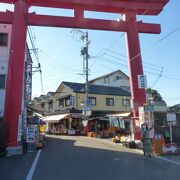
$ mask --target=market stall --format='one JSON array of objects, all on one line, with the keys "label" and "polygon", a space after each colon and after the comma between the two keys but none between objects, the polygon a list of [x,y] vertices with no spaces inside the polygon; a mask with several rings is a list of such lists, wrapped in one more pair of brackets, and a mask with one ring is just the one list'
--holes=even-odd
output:
[{"label": "market stall", "polygon": [[[67,134],[67,127],[68,129],[67,125],[68,127],[67,121],[63,121],[68,118],[68,114],[57,114],[59,115],[54,115],[48,116],[43,119],[43,121],[45,121],[47,125],[46,133],[51,134]],[[60,124],[60,120],[62,120],[61,122]]]},{"label": "market stall", "polygon": [[130,113],[122,113],[112,114],[108,115],[108,116],[110,123],[109,132],[111,137],[116,136],[114,135],[118,134],[122,136],[127,136],[131,135],[131,115],[133,115],[129,112]]},{"label": "market stall", "polygon": [[82,121],[82,117],[81,114],[77,113],[67,113],[69,114],[64,114],[52,115],[47,117],[43,119],[47,124],[47,133],[52,134],[62,135],[64,134],[73,135],[77,135],[81,134],[81,133],[83,129]]},{"label": "market stall", "polygon": [[87,135],[90,137],[94,137],[105,138],[109,137],[109,131],[108,133],[109,125],[109,121],[107,117],[95,117],[97,118],[93,118],[89,120],[88,121],[88,125],[87,123],[88,129],[89,131]]}]

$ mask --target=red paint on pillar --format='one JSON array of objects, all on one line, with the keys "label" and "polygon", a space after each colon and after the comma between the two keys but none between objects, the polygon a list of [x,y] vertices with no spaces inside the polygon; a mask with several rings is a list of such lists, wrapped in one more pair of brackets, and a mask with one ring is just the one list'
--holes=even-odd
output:
[{"label": "red paint on pillar", "polygon": [[124,16],[125,16],[125,21],[128,22],[127,25],[127,30],[126,37],[128,49],[128,54],[129,60],[128,60],[130,75],[130,80],[131,94],[133,106],[133,115],[134,117],[138,117],[139,115],[139,107],[143,105],[146,101],[145,89],[139,89],[138,86],[138,75],[143,75],[143,69],[141,55],[140,46],[137,23],[136,18],[136,12],[132,10],[133,11],[127,11]]},{"label": "red paint on pillar", "polygon": [[5,112],[4,116],[8,126],[7,142],[7,146],[17,146],[18,144],[17,140],[18,126],[18,122],[19,116],[21,113],[21,108],[23,92],[23,85],[24,67],[25,49],[26,39],[27,25],[26,20],[26,16],[28,12],[28,8],[26,5],[25,1],[17,1],[19,0],[15,1],[14,12],[12,27],[11,45],[9,59],[8,74],[6,86]]}]

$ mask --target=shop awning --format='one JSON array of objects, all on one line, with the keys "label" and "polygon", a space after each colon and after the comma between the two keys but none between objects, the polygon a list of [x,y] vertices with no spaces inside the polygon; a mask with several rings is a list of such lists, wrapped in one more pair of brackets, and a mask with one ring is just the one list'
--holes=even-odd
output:
[{"label": "shop awning", "polygon": [[90,119],[87,121],[92,121],[96,120],[101,121],[109,121],[108,117],[95,117]]},{"label": "shop awning", "polygon": [[58,121],[68,116],[70,114],[58,114],[60,115],[55,115],[49,116],[43,119],[43,121],[45,121],[47,123],[55,123],[60,122]]},{"label": "shop awning", "polygon": [[131,112],[127,112],[129,113],[120,113],[108,115],[108,116],[117,117],[123,117],[121,118],[125,117],[123,118],[128,117],[131,115]]}]

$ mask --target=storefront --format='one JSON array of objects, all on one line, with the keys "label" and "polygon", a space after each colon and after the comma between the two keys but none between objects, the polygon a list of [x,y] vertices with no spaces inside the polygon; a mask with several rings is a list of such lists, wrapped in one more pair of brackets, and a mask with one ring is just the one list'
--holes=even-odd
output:
[{"label": "storefront", "polygon": [[70,113],[66,114],[61,114],[49,116],[43,119],[47,124],[47,133],[51,134],[64,135],[77,135],[82,134],[83,128],[82,119],[82,115],[79,113]]},{"label": "storefront", "polygon": [[121,113],[108,115],[110,123],[109,132],[111,137],[115,136],[114,135],[118,133],[119,134],[122,136],[127,136],[131,135],[131,115],[133,115],[129,112],[130,113]]},{"label": "storefront", "polygon": [[86,134],[90,137],[94,137],[105,138],[109,137],[109,121],[108,117],[95,117],[97,118],[93,118],[87,121],[89,122],[87,124],[88,128],[88,134]]},{"label": "storefront", "polygon": [[28,118],[27,124],[26,135],[27,150],[28,152],[32,152],[36,150],[34,149],[41,148],[44,146],[45,140],[45,132],[44,134],[45,125],[46,123],[42,120],[42,116],[40,114],[34,113],[34,115],[29,117]]}]

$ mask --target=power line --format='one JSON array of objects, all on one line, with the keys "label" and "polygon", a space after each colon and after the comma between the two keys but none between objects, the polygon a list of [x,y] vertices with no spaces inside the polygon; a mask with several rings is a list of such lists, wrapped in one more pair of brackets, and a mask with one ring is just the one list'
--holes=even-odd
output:
[{"label": "power line", "polygon": [[[121,59],[115,56],[110,55],[106,53],[103,55],[107,55],[108,56],[116,59],[119,60],[126,62],[127,62],[127,60]],[[160,71],[160,69],[156,69],[151,67],[144,66],[144,68],[151,69],[151,70]],[[159,67],[160,67],[160,66],[156,66]],[[147,64],[146,62],[145,64]],[[144,61],[143,62],[144,64]],[[155,65],[154,64],[154,66],[155,66]],[[161,67],[161,68],[162,68],[163,67]]]},{"label": "power line", "polygon": [[[163,70],[163,66],[160,72],[160,73],[156,73],[151,71],[147,71],[145,70],[144,72],[149,74],[159,76],[163,78],[177,81],[180,81],[180,78],[170,77],[172,76],[159,75],[163,72],[161,72]],[[126,67],[126,68],[129,66],[121,63],[115,62],[110,59],[102,57],[97,57],[99,58],[93,58],[96,59],[109,63],[116,65],[120,65]]]},{"label": "power line", "polygon": [[160,43],[167,38],[172,35],[179,30],[180,30],[180,27],[175,28],[174,30],[170,32],[165,36],[156,42],[151,46],[145,50],[140,52],[140,53],[135,56],[129,60],[131,61],[135,59],[139,56],[143,54],[145,52],[155,47],[156,46]]},{"label": "power line", "polygon": [[36,39],[35,36],[35,35],[31,27],[28,27],[28,33],[31,45],[32,46],[32,50],[35,56],[36,62],[37,60],[38,66],[36,67],[36,71],[33,72],[39,72],[40,73],[40,77],[41,85],[42,92],[44,92],[43,87],[43,83],[42,74],[41,65],[39,61],[38,51],[37,50],[34,39]]},{"label": "power line", "polygon": [[163,71],[163,67],[160,72],[160,73],[157,78],[150,87],[151,87],[151,88],[155,86],[155,85],[159,80],[162,76]]},{"label": "power line", "polygon": [[45,52],[43,51],[45,50],[39,49],[40,51],[41,52],[45,55],[51,60],[52,60],[53,63],[54,61],[56,68],[58,67],[64,70],[67,69],[69,69],[71,71],[80,71],[77,69],[75,69],[67,67],[62,64],[58,62],[58,66],[59,65],[62,67],[57,66],[57,61],[52,57]]},{"label": "power line", "polygon": [[[105,49],[105,50],[117,55],[123,57],[127,59],[128,57],[122,54],[115,52],[111,50]],[[148,61],[141,61],[145,64],[147,64],[155,67],[159,67],[162,68],[162,66],[161,66],[147,62]],[[117,56],[116,58],[118,58]]]}]

